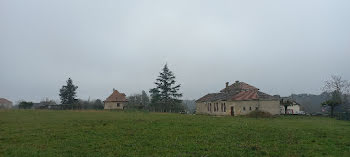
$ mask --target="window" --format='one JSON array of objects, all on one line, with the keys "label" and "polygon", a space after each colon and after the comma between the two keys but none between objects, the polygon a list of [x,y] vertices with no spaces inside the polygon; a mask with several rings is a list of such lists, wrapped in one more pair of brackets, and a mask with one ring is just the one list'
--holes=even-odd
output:
[{"label": "window", "polygon": [[249,107],[250,112],[252,109],[252,107]]},{"label": "window", "polygon": [[247,110],[245,109],[247,108],[243,107],[243,111]]},{"label": "window", "polygon": [[226,106],[224,102],[224,112],[226,112]]},{"label": "window", "polygon": [[256,107],[255,110],[258,110],[258,107]]},{"label": "window", "polygon": [[117,103],[117,107],[120,107],[120,103]]}]

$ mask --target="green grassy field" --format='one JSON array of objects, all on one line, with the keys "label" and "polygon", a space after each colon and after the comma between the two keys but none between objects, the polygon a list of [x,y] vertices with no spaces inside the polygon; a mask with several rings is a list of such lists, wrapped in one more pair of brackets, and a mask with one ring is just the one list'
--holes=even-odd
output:
[{"label": "green grassy field", "polygon": [[129,112],[89,111],[32,111],[14,110],[12,111],[0,111],[0,156],[18,156],[22,157],[29,156],[97,156],[277,156],[350,156],[350,122],[320,117],[283,117],[258,119],[241,117],[218,117],[194,115],[188,115],[157,113]]}]

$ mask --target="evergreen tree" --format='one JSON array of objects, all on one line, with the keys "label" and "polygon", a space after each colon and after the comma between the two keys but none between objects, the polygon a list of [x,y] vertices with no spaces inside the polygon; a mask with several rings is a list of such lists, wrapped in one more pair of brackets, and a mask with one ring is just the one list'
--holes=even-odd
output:
[{"label": "evergreen tree", "polygon": [[78,87],[79,86],[74,86],[73,82],[71,78],[70,77],[67,81],[67,85],[63,86],[62,87],[60,90],[60,94],[59,94],[61,101],[62,104],[67,104],[74,105],[72,104],[76,103],[76,90]]},{"label": "evergreen tree", "polygon": [[154,88],[150,90],[151,96],[150,94],[151,98],[150,110],[156,111],[160,111],[161,110],[160,99],[161,101],[160,94],[160,90],[159,92],[158,88]]},{"label": "evergreen tree", "polygon": [[180,105],[182,101],[178,98],[182,98],[182,94],[178,92],[181,86],[182,85],[176,85],[175,77],[173,73],[169,69],[167,65],[168,64],[166,64],[160,73],[155,83],[157,87],[150,90],[151,96],[151,108],[156,111],[167,112],[179,112],[183,110],[183,105]]}]

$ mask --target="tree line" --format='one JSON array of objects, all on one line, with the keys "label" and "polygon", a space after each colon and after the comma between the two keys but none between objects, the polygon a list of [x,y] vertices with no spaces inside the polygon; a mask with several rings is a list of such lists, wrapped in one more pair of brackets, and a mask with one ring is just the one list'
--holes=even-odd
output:
[{"label": "tree line", "polygon": [[324,112],[328,112],[330,117],[334,117],[336,113],[339,114],[346,113],[350,113],[350,104],[349,100],[350,96],[350,82],[347,80],[345,80],[340,76],[333,75],[329,80],[327,80],[322,88],[322,92],[320,95],[302,94],[292,94],[289,98],[285,99],[281,99],[280,105],[284,106],[284,111],[289,106],[295,105],[296,102],[300,103],[305,110],[312,113],[312,112],[317,113],[322,113],[322,109]]},{"label": "tree line", "polygon": [[[127,97],[128,101],[128,109],[142,109],[157,112],[182,112],[186,110],[194,110],[194,102],[188,101],[183,102],[181,99],[182,93],[180,92],[181,84],[177,84],[175,75],[169,68],[166,63],[157,77],[154,83],[155,87],[149,90],[150,98],[144,90],[139,94],[134,94]],[[350,83],[348,80],[344,80],[339,76],[332,76],[330,80],[326,81],[324,87],[322,88],[323,92],[322,96],[323,95],[327,95],[324,100],[320,105],[324,107],[328,107],[330,111],[330,116],[334,117],[335,108],[343,104],[349,104],[349,100],[348,100],[350,88]],[[76,91],[79,87],[73,84],[73,80],[69,78],[59,91],[60,101],[61,99],[61,104],[69,105],[73,108],[84,109],[103,109],[104,105],[102,101],[98,99],[93,101],[89,101],[81,100],[77,99]],[[34,103],[22,101],[18,104],[19,108],[27,109],[32,107]],[[295,104],[295,101],[287,100],[281,100],[281,104],[286,110],[287,107]],[[349,111],[350,107],[346,109],[344,109]],[[291,99],[293,100],[293,96]]]},{"label": "tree line", "polygon": [[[155,87],[149,90],[151,98],[150,99],[145,91],[142,91],[141,94],[135,94],[128,97],[128,108],[135,109],[145,109],[150,111],[161,112],[183,112],[186,107],[182,103],[181,96],[182,98],[182,93],[179,92],[181,85],[176,83],[175,76],[173,72],[169,69],[167,64],[165,64],[155,82]],[[74,105],[79,105],[79,101],[76,97],[76,90],[79,88],[73,84],[73,79],[69,78],[66,83],[60,90],[60,95],[59,93],[60,99],[62,104],[68,105],[72,105],[72,109]]]}]

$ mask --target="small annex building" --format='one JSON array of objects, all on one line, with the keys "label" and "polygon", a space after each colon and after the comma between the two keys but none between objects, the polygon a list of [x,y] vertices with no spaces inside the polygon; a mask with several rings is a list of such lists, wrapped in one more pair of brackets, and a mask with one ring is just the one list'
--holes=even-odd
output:
[{"label": "small annex building", "polygon": [[113,93],[104,101],[104,109],[121,109],[121,110],[125,109],[128,101],[125,94],[123,93],[118,92],[117,90],[113,89]]},{"label": "small annex building", "polygon": [[[280,105],[281,103],[280,110],[281,114],[294,114],[292,115],[299,114],[305,114],[305,113],[302,109],[301,105],[295,101],[290,97],[282,97],[280,100]],[[283,104],[288,101],[292,102],[291,103],[288,107],[287,105],[287,110]]]},{"label": "small annex building", "polygon": [[8,109],[12,108],[13,103],[10,101],[4,98],[0,98],[0,109]]},{"label": "small annex building", "polygon": [[243,82],[236,81],[233,85],[229,85],[229,82],[226,83],[226,87],[218,93],[211,93],[204,96],[196,101],[196,113],[200,114],[217,115],[230,115],[232,116],[245,115],[253,111],[258,110],[268,112],[273,115],[277,115],[280,114],[280,105],[279,98],[267,94],[262,92],[257,88],[253,86]]}]

